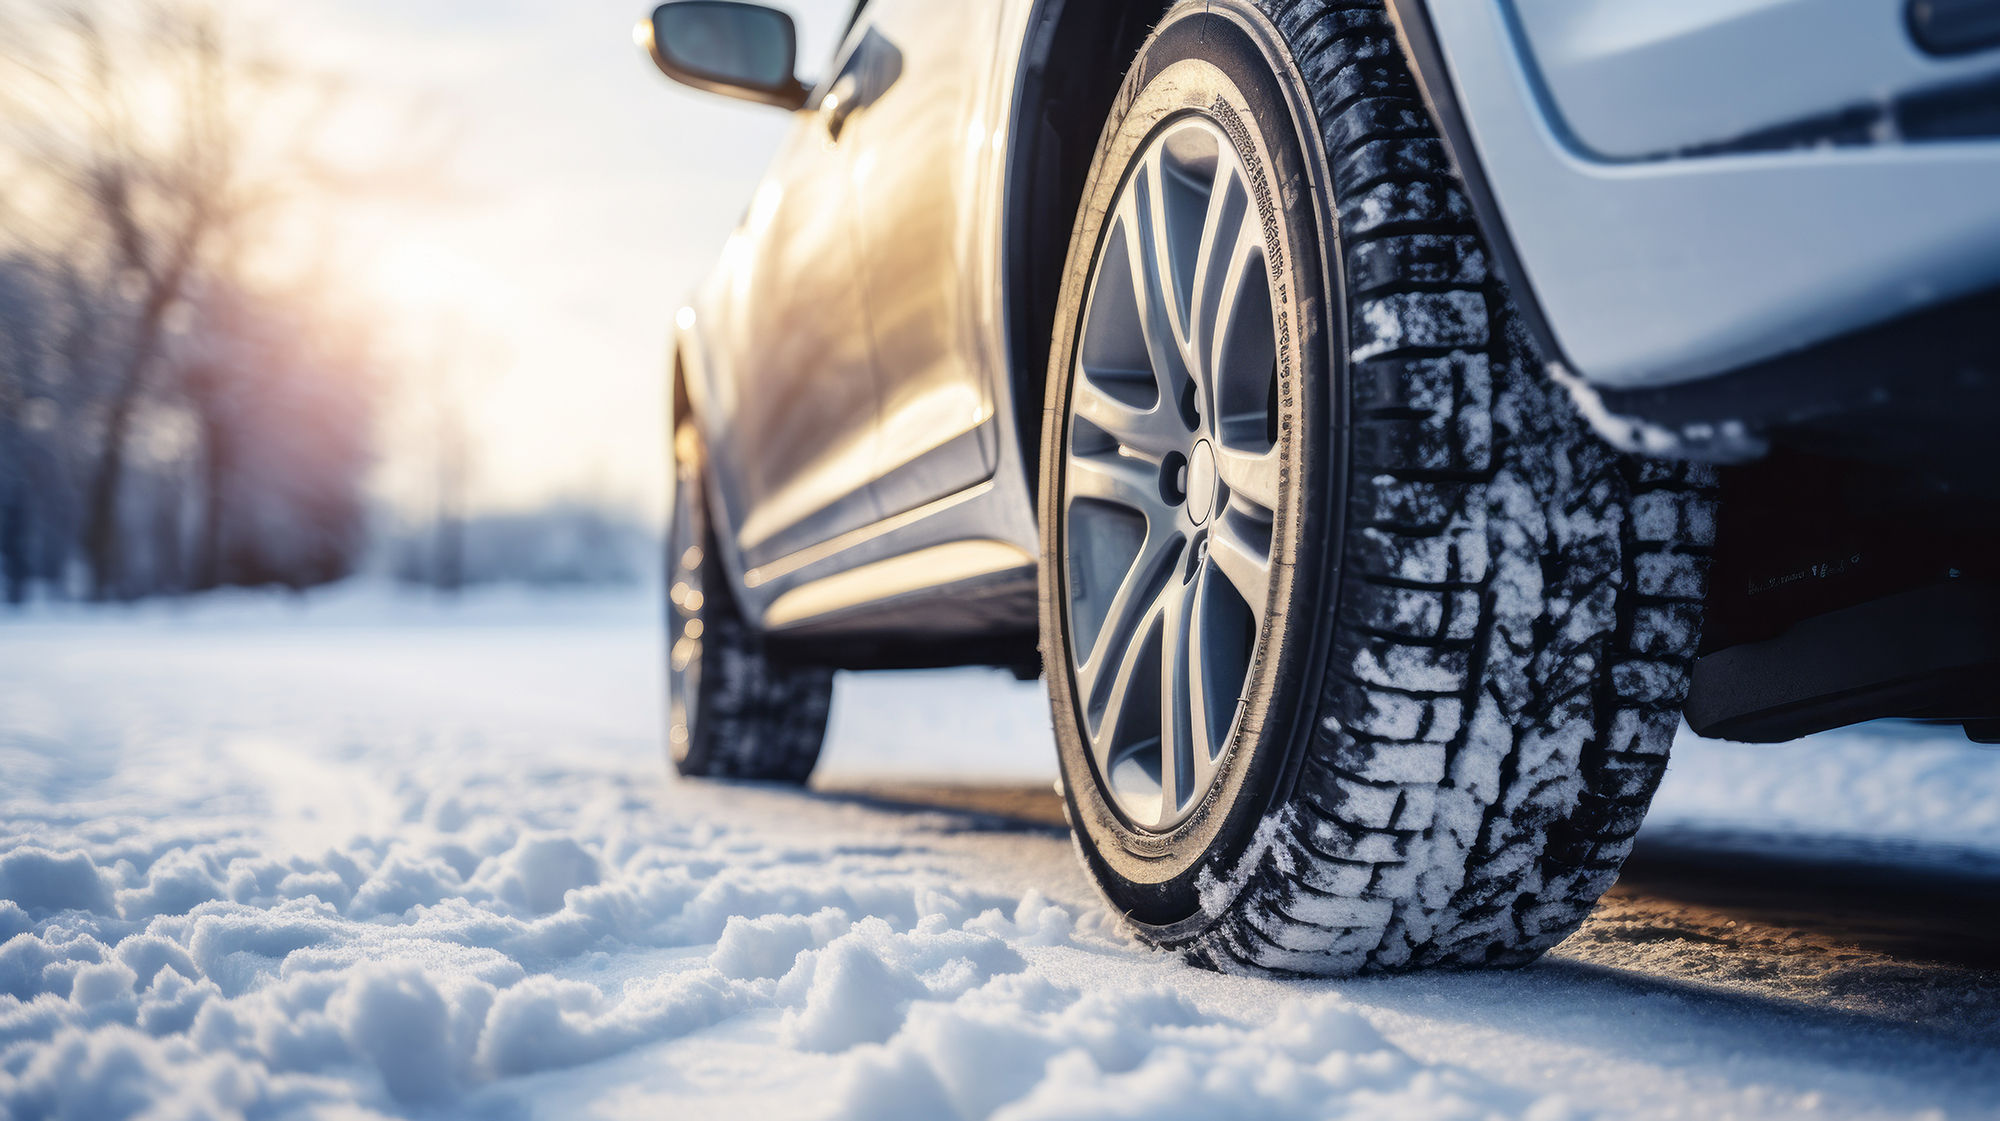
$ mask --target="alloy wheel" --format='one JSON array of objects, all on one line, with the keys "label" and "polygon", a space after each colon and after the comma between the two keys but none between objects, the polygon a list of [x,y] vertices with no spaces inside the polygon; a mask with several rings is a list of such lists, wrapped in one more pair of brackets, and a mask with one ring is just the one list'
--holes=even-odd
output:
[{"label": "alloy wheel", "polygon": [[685,758],[693,740],[701,679],[706,597],[704,554],[707,531],[698,452],[691,427],[676,432],[676,483],[668,540],[668,693],[669,697],[668,740],[671,756],[677,762]]},{"label": "alloy wheel", "polygon": [[1276,332],[1262,221],[1245,167],[1226,133],[1205,115],[1172,119],[1152,136],[1133,163],[1107,220],[1091,275],[1071,383],[1063,464],[1064,547],[1060,577],[1077,701],[1096,777],[1120,815],[1141,832],[1167,832],[1194,814],[1222,772],[1241,729],[1244,700],[1273,593],[1273,528],[1282,498]]}]

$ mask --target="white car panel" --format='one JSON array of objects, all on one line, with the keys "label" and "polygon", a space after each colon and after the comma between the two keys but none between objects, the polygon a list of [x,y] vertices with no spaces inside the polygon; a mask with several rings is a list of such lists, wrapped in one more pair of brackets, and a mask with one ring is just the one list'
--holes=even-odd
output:
[{"label": "white car panel", "polygon": [[1940,59],[1918,50],[1906,29],[1903,0],[1505,0],[1518,15],[1519,29],[1561,122],[1577,146],[1600,159],[1650,158],[1888,99],[1903,92],[2000,74],[2000,51]]},{"label": "white car panel", "polygon": [[[1492,0],[1436,0],[1428,8],[1468,131],[1534,296],[1573,371],[1603,387],[1634,387],[1685,382],[1764,359],[2000,282],[2000,143],[1985,140],[1861,146],[1637,162],[1604,161],[1570,144],[1554,121],[1502,6]],[[1689,75],[1658,97],[1708,98],[1699,75]]]}]

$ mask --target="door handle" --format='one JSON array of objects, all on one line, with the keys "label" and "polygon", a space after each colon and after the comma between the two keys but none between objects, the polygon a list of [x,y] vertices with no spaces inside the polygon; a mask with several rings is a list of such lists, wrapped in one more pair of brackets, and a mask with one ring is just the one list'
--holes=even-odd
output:
[{"label": "door handle", "polygon": [[822,100],[820,111],[821,120],[830,138],[837,142],[847,120],[859,106],[860,88],[858,80],[852,72],[840,76]]},{"label": "door handle", "polygon": [[902,52],[876,29],[870,26],[845,60],[839,75],[822,101],[820,111],[822,121],[830,137],[837,142],[851,114],[878,101],[901,76],[903,65]]}]

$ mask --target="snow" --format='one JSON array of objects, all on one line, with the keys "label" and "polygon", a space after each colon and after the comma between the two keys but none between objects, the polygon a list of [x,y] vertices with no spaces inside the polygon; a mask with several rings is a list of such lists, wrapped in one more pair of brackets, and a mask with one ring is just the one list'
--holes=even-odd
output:
[{"label": "snow", "polygon": [[[1302,983],[1204,974],[1127,939],[1055,831],[993,831],[972,815],[890,812],[844,796],[670,780],[660,757],[658,605],[641,593],[481,593],[447,604],[361,586],[299,600],[247,595],[113,611],[43,606],[0,625],[0,1117],[654,1117],[663,1113],[830,1118],[1837,1116],[1989,1116],[2000,1065],[1989,1040],[1660,979],[1562,956],[1520,973]],[[2000,853],[2000,756],[1933,729],[1870,727],[1801,746],[1749,749],[1682,739],[1652,829],[1866,839],[1899,851]],[[825,765],[830,774],[1052,779],[1041,689],[988,670],[842,677]]]},{"label": "snow", "polygon": [[1759,834],[1786,840],[1904,852],[1927,847],[2000,861],[2000,749],[1969,743],[1957,727],[1886,721],[1824,733],[1782,745],[1744,745],[1698,738],[1683,727],[1647,825],[1656,831]]}]

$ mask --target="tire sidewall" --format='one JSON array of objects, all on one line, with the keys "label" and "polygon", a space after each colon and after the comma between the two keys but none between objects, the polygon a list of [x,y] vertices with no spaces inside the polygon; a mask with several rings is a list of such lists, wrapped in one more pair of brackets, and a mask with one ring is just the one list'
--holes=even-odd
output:
[{"label": "tire sidewall", "polygon": [[[1278,30],[1242,0],[1197,0],[1171,10],[1142,48],[1105,124],[1074,226],[1052,343],[1041,460],[1041,633],[1065,795],[1079,851],[1112,904],[1151,940],[1170,945],[1187,942],[1211,925],[1232,903],[1237,867],[1253,849],[1259,823],[1286,797],[1316,711],[1315,683],[1330,636],[1344,463],[1344,337],[1337,229],[1326,188],[1329,178],[1304,84]],[[1083,314],[1108,216],[1138,155],[1166,123],[1190,114],[1207,117],[1231,137],[1252,179],[1252,204],[1263,216],[1273,309],[1277,318],[1280,394],[1298,398],[1280,442],[1291,486],[1304,492],[1278,512],[1273,569],[1283,610],[1269,610],[1251,667],[1242,727],[1206,797],[1189,818],[1167,833],[1144,833],[1126,824],[1098,783],[1074,688],[1062,564],[1065,554],[1064,450],[1069,439],[1069,395]]]}]

